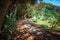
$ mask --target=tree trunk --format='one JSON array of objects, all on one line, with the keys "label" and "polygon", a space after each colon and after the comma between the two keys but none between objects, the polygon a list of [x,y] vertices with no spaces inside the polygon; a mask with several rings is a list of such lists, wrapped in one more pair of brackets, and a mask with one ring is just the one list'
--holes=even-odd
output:
[{"label": "tree trunk", "polygon": [[5,0],[0,0],[0,30],[1,30],[3,22],[4,22],[5,16],[7,14],[6,11],[7,11],[9,7],[12,2],[13,1]]}]

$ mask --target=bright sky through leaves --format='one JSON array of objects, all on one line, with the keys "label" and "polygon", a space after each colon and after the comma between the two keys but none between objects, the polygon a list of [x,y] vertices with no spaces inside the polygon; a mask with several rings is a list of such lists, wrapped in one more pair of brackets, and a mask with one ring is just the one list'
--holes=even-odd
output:
[{"label": "bright sky through leaves", "polygon": [[[60,0],[43,0],[43,2],[55,4],[54,5],[60,6]],[[40,0],[37,0],[37,3],[40,3]]]}]

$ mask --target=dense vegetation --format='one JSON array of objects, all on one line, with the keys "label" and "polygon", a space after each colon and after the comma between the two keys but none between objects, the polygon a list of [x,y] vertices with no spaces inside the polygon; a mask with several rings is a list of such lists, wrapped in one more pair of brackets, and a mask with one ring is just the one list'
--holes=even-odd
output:
[{"label": "dense vegetation", "polygon": [[[59,7],[52,4],[46,3],[42,3],[40,4],[35,4],[34,6],[29,4],[28,4],[27,8],[28,6],[27,10],[28,12],[28,16],[33,22],[33,23],[37,24],[43,27],[44,28],[48,29],[55,30],[59,31],[60,29],[60,24],[59,26],[60,22],[59,19],[60,21],[59,17],[60,19],[60,11],[59,13],[60,10],[58,9]],[[30,7],[30,8],[29,9],[29,7]],[[57,12],[57,10],[58,10],[58,11]]]},{"label": "dense vegetation", "polygon": [[[12,34],[15,30],[16,29],[16,22],[17,20],[22,20],[22,19],[30,19],[32,21],[32,23],[36,24],[46,29],[48,29],[48,30],[55,30],[55,31],[60,31],[60,6],[55,6],[56,5],[50,4],[50,3],[44,3],[43,2],[39,4],[34,4],[34,5],[29,4],[28,2],[23,9],[23,7],[21,7],[21,4],[16,4],[15,6],[17,7],[10,12],[6,12],[6,13],[10,13],[8,15],[7,14],[5,18],[4,26],[3,27],[4,27],[3,32],[1,33],[3,35],[2,33],[4,33],[4,34],[7,33],[6,35],[7,35],[6,38],[8,40],[12,38],[12,36],[10,35],[10,32]],[[16,8],[18,8],[16,9]],[[2,36],[4,38],[4,37]],[[17,13],[17,14],[16,13]],[[5,36],[5,35],[4,35]],[[8,38],[7,38],[8,37]]]}]

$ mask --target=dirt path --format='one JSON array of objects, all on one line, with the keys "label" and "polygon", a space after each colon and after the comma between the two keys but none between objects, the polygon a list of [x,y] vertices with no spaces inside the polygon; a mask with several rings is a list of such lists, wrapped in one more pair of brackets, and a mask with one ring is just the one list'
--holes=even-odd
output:
[{"label": "dirt path", "polygon": [[17,31],[21,32],[19,34],[18,32],[14,38],[14,40],[60,40],[60,33],[58,36],[56,33],[54,34],[51,32],[38,26],[38,25],[32,23],[28,20],[24,20],[20,22],[19,20],[17,23]]}]

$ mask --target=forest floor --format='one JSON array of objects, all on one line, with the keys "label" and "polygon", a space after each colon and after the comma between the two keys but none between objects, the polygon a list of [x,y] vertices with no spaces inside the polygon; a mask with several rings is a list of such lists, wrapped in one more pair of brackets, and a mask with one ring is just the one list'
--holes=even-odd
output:
[{"label": "forest floor", "polygon": [[[17,23],[17,29],[20,33],[17,35],[15,36],[14,40],[18,40],[16,39],[21,40],[60,40],[60,33],[53,31],[47,30],[38,26],[38,25],[32,23],[28,20],[24,20],[22,21]],[[21,31],[22,32],[20,32],[20,31]]]}]

